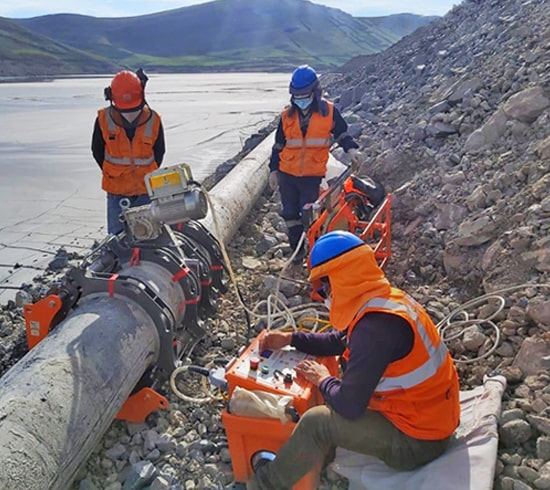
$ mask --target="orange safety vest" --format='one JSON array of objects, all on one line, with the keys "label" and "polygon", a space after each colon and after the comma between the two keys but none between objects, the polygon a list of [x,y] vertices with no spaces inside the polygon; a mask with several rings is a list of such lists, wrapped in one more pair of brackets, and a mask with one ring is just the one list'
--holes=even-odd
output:
[{"label": "orange safety vest", "polygon": [[[451,435],[459,424],[460,409],[458,376],[452,359],[433,322],[424,309],[411,297],[403,291],[392,287],[389,297],[376,297],[369,300],[357,313],[347,332],[348,343],[355,326],[362,317],[369,312],[384,312],[396,315],[406,320],[414,332],[413,348],[407,356],[389,364],[378,383],[368,406],[369,410],[379,411],[405,434],[418,439],[427,440],[442,440]],[[349,357],[349,351],[345,351],[344,357]]]},{"label": "orange safety vest", "polygon": [[105,154],[102,169],[102,189],[109,193],[127,196],[134,196],[148,194],[144,181],[145,175],[157,169],[158,165],[155,160],[153,146],[159,135],[161,120],[159,114],[145,106],[138,121],[134,137],[130,142],[122,125],[122,116],[110,107],[103,108],[98,111],[98,120],[105,144]]},{"label": "orange safety vest", "polygon": [[328,106],[328,114],[324,117],[318,110],[312,113],[305,137],[303,136],[300,125],[299,115],[297,109],[287,108],[282,115],[282,127],[286,140],[285,147],[279,152],[279,170],[298,177],[307,176],[319,176],[324,177],[326,173],[326,167],[329,156],[329,150],[332,143],[333,116],[334,106],[330,101],[321,101]]}]

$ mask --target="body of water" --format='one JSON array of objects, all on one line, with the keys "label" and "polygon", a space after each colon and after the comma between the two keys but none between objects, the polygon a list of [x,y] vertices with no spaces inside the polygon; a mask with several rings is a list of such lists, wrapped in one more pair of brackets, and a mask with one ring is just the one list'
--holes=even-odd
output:
[{"label": "body of water", "polygon": [[[102,212],[105,206],[104,192],[100,189],[101,173],[92,157],[90,148],[93,125],[98,109],[108,104],[103,100],[103,89],[111,82],[111,77],[58,78],[50,82],[0,83],[0,189],[3,204],[0,208],[0,231],[29,218],[36,218],[62,205],[75,196],[88,207]],[[249,136],[272,121],[289,101],[288,84],[290,74],[231,73],[227,74],[177,74],[151,75],[146,90],[146,97],[151,107],[161,114],[165,130],[167,151],[163,165],[190,163],[195,178],[201,180],[212,172],[219,164],[238,153]]]}]

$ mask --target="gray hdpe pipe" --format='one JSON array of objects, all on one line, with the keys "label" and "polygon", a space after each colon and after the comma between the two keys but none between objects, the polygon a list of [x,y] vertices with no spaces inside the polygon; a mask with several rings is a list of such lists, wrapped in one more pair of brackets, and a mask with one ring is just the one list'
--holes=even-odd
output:
[{"label": "gray hdpe pipe", "polygon": [[[95,294],[84,297],[79,304],[55,330],[34,348],[0,379],[0,490],[61,490],[69,487],[79,467],[87,460],[136,384],[148,367],[156,362],[159,351],[159,339],[153,321],[136,302],[120,296],[110,297],[106,294]],[[235,233],[266,185],[268,174],[267,162],[273,142],[272,134],[238,164],[210,193],[219,226],[219,240],[227,243]],[[211,212],[202,223],[216,236]],[[168,290],[171,286],[167,284],[157,284],[159,290]],[[170,280],[159,274],[156,280],[160,282]],[[164,301],[175,301],[168,294]],[[124,273],[131,275],[132,267]]]}]

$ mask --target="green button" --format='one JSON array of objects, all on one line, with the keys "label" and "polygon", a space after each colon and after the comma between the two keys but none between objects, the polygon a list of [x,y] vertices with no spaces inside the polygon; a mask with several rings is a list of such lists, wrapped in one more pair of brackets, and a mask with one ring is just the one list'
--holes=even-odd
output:
[{"label": "green button", "polygon": [[269,367],[264,365],[265,366],[262,366],[261,370],[262,374],[268,374],[269,372]]}]

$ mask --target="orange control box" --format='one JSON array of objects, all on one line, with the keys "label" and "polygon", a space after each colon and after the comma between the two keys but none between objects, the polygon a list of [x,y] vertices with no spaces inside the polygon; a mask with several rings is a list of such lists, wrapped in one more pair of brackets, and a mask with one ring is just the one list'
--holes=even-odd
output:
[{"label": "orange control box", "polygon": [[[229,388],[229,398],[237,386],[250,390],[259,390],[293,397],[293,406],[300,416],[309,408],[324,403],[321,395],[316,387],[301,377],[297,376],[294,367],[304,359],[313,359],[326,365],[332,375],[338,376],[338,365],[336,357],[316,358],[289,347],[282,349],[259,352],[259,341],[268,332],[263,330],[240,356],[228,366],[226,376]],[[290,436],[295,426],[293,422],[281,423],[278,419],[237,416],[225,410],[222,413],[222,420],[227,436],[235,480],[241,482],[246,482],[253,472],[249,461],[253,454],[261,450],[277,452]],[[314,488],[313,475],[308,474],[293,487],[294,490],[308,490]]]}]

